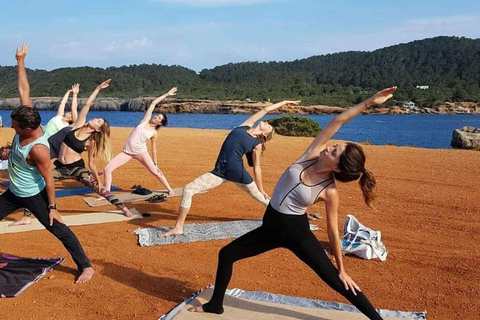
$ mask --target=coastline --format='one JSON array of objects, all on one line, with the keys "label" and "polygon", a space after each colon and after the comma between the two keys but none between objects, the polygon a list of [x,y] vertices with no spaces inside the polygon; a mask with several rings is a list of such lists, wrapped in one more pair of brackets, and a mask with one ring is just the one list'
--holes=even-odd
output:
[{"label": "coastline", "polygon": [[[241,101],[225,101],[182,99],[167,99],[156,107],[156,112],[173,113],[227,114],[252,114],[271,104],[270,102]],[[398,115],[421,114],[436,114],[440,115],[447,114],[480,114],[480,103],[468,102],[459,102],[457,103],[448,103],[429,108],[419,108],[415,106],[404,106],[376,107],[365,110],[362,114]],[[144,111],[155,98],[153,97],[145,97],[143,98],[124,99],[114,98],[97,98],[91,108],[92,111]],[[346,108],[333,106],[321,105],[300,106],[286,106],[272,112],[271,114],[325,115],[342,113]],[[32,97],[32,104],[39,110],[56,110],[61,100],[61,97]],[[19,98],[11,98],[7,99],[0,99],[0,110],[10,110],[19,105]],[[79,98],[79,106],[81,106],[86,102],[86,98]],[[70,101],[67,105],[67,110],[70,106]]]},{"label": "coastline", "polygon": [[[480,189],[480,153],[464,150],[362,145],[367,155],[367,168],[376,175],[378,186],[378,198],[372,210],[364,206],[357,183],[339,184],[341,199],[339,214],[339,231],[346,213],[353,213],[363,224],[382,232],[382,239],[390,252],[386,262],[360,260],[352,257],[344,257],[344,263],[347,271],[377,308],[409,310],[427,310],[429,319],[476,319],[478,308],[477,282],[478,276],[477,263],[480,259],[478,240],[480,204],[477,200]],[[67,261],[16,298],[2,300],[2,313],[6,319],[29,318],[31,314],[40,319],[54,318],[61,319],[156,319],[194,292],[214,281],[218,250],[232,240],[224,240],[143,248],[138,246],[133,232],[136,228],[170,226],[174,223],[180,199],[171,197],[167,202],[156,204],[141,202],[133,204],[141,212],[150,212],[152,217],[120,223],[80,226],[72,228],[92,261],[96,274],[91,282],[84,285],[73,284],[76,271],[74,263],[60,243],[45,230],[13,234],[0,234],[1,252],[27,257],[67,257]],[[275,250],[268,253],[236,264],[230,286],[250,290],[263,290],[275,293],[333,301],[346,302],[287,250]],[[159,165],[173,187],[180,187],[213,168],[217,154],[229,130],[166,128],[159,132],[157,144]],[[265,209],[232,184],[227,184],[196,197],[186,223],[201,223],[260,218]],[[308,146],[312,138],[276,136],[268,145],[261,162],[265,189],[270,194],[283,171]],[[127,189],[138,183],[151,190],[162,188],[137,161],[131,161],[114,172],[114,185]],[[90,209],[80,196],[57,199],[61,215],[114,210],[111,206]],[[113,155],[120,151],[132,128],[113,127],[111,137]],[[0,129],[0,144],[11,141],[13,128]],[[78,187],[79,183],[68,180],[56,183],[57,187]],[[314,233],[325,246],[328,239],[326,233],[322,231]],[[2,221],[8,221],[22,217],[19,210]],[[313,222],[326,231],[326,218]],[[323,205],[312,206],[312,212],[324,213]],[[2,181],[7,177],[2,170]]]}]

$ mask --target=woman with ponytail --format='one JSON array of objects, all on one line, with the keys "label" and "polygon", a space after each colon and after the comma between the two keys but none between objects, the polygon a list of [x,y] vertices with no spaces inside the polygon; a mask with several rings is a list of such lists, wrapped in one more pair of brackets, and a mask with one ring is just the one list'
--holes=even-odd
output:
[{"label": "woman with ponytail", "polygon": [[[216,162],[215,167],[212,171],[202,175],[186,185],[184,189],[177,219],[174,227],[166,233],[160,234],[160,236],[166,236],[183,234],[183,228],[186,218],[190,209],[193,195],[212,189],[226,182],[232,182],[249,194],[258,201],[267,206],[270,198],[263,188],[262,179],[262,174],[260,164],[260,158],[266,148],[266,142],[272,139],[273,133],[273,127],[266,122],[262,121],[254,128],[254,124],[269,112],[286,105],[299,103],[299,101],[283,101],[264,108],[253,115],[236,128],[229,133],[222,146]],[[246,170],[243,164],[243,155],[246,155],[249,165],[253,168],[254,180]]]},{"label": "woman with ponytail", "polygon": [[[223,298],[232,275],[233,263],[239,260],[255,256],[270,250],[282,247],[290,250],[332,288],[346,298],[370,319],[382,319],[357,285],[346,272],[343,264],[338,225],[338,215],[339,197],[336,181],[348,182],[360,179],[360,184],[366,205],[372,204],[375,181],[373,175],[365,169],[365,156],[361,147],[352,143],[340,143],[332,147],[326,147],[327,143],[341,127],[370,106],[383,103],[392,97],[396,87],[391,87],[377,93],[367,100],[335,117],[314,140],[300,158],[288,167],[278,182],[264,216],[262,226],[238,238],[220,250],[214,292],[210,301],[204,305],[190,308],[191,312],[223,313]],[[324,201],[326,211],[328,235],[332,252],[335,258],[336,266],[330,261],[320,243],[310,230],[306,211],[308,207],[319,201]]]},{"label": "woman with ponytail", "polygon": [[[99,92],[109,86],[111,78],[102,83],[94,90],[81,110],[71,130],[66,134],[60,147],[58,157],[55,162],[54,177],[58,179],[75,179],[105,198],[111,203],[121,210],[127,218],[133,214],[119,200],[116,196],[106,191],[103,187],[100,181],[96,163],[96,159],[100,157],[107,163],[111,160],[110,135],[110,126],[106,119],[100,118],[95,118],[89,121],[85,121],[90,108]],[[88,154],[88,162],[90,170],[86,169],[84,161],[81,154],[86,150]]]},{"label": "woman with ponytail", "polygon": [[[114,157],[107,165],[104,170],[104,188],[109,195],[113,177],[113,171],[122,166],[132,159],[135,159],[148,169],[167,189],[169,194],[173,196],[173,190],[162,172],[157,165],[157,150],[156,146],[157,136],[157,132],[161,127],[165,127],[168,123],[167,116],[163,113],[158,113],[152,117],[156,105],[168,97],[176,95],[177,88],[173,87],[166,93],[154,100],[147,109],[143,118],[131,133],[126,142],[121,153]],[[148,152],[146,142],[151,139],[152,157]]]}]

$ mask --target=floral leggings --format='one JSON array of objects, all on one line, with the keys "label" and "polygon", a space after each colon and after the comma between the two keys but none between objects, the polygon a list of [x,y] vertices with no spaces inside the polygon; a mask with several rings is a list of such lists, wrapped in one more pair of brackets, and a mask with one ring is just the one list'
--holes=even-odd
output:
[{"label": "floral leggings", "polygon": [[57,160],[54,163],[56,167],[53,170],[53,175],[55,179],[74,179],[80,182],[87,187],[88,187],[93,191],[101,196],[106,198],[110,203],[116,206],[120,209],[124,208],[124,204],[113,194],[105,189],[100,190],[98,182],[88,169],[86,169],[83,159],[82,159],[71,164],[63,164]]},{"label": "floral leggings", "polygon": [[[202,192],[212,189],[224,183],[232,181],[219,177],[209,172],[202,175],[197,178],[193,181],[186,185],[184,189],[180,206],[183,208],[191,208],[192,199],[193,195]],[[269,201],[258,189],[257,185],[253,182],[249,184],[245,184],[233,182],[240,188],[249,194],[255,199],[260,202],[266,207],[268,205]]]}]

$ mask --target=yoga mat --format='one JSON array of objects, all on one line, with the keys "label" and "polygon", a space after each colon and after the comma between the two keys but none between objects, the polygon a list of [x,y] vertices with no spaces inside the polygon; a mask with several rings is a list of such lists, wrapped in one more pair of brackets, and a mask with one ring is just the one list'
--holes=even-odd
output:
[{"label": "yoga mat", "polygon": [[[115,196],[123,203],[129,203],[139,201],[146,200],[151,197],[158,194],[167,194],[167,190],[159,190],[155,191],[152,191],[152,193],[147,195],[142,195],[131,193],[116,193]],[[102,206],[111,204],[103,197],[86,197],[82,199],[91,207],[95,207]],[[183,188],[175,188],[173,197],[178,196],[182,196],[183,192]],[[205,191],[201,193],[206,193]],[[173,196],[168,196],[171,197]]]},{"label": "yoga mat", "polygon": [[[105,212],[101,212],[81,214],[76,215],[62,216],[64,223],[68,226],[86,225],[95,224],[126,221],[134,219],[138,219],[144,217],[134,208],[130,208],[130,211],[135,215],[132,217],[125,217],[120,210]],[[42,224],[36,219],[32,219],[31,224],[27,225],[11,226],[7,226],[13,222],[0,222],[0,234],[24,232],[28,231],[41,230],[45,230]]]},{"label": "yoga mat", "polygon": [[[55,197],[59,198],[64,197],[75,195],[81,195],[85,194],[94,193],[90,188],[86,187],[82,187],[82,188],[59,189],[55,190]],[[10,184],[10,181],[4,181],[0,182],[1,185],[8,188]],[[113,191],[119,191],[123,189],[121,189],[115,186],[112,186],[111,189]]]},{"label": "yoga mat", "polygon": [[[257,220],[246,220],[226,222],[202,224],[186,224],[184,227],[184,234],[175,236],[161,237],[157,233],[162,232],[163,233],[171,229],[170,227],[148,228],[138,229],[134,231],[134,234],[138,235],[138,240],[140,247],[149,246],[202,241],[221,239],[235,238],[261,226],[263,220],[259,219]],[[310,225],[310,230],[320,230],[316,225]]]},{"label": "yoga mat", "polygon": [[11,256],[7,254],[2,254],[0,257],[0,297],[14,297],[20,294],[33,284],[41,279],[49,271],[63,262],[65,258],[46,259],[36,258],[22,258]]},{"label": "yoga mat", "polygon": [[[55,195],[57,198],[71,196],[76,195],[80,195],[92,193],[96,193],[94,191],[87,187],[83,187],[81,188],[63,189],[59,189],[55,191]],[[120,191],[121,189],[117,187],[113,186],[111,188],[112,191]]]},{"label": "yoga mat", "polygon": [[[224,301],[224,313],[220,316],[216,314],[196,313],[189,312],[187,309],[193,306],[198,306],[209,301],[213,291],[211,286],[186,300],[173,309],[167,314],[159,318],[159,320],[208,320],[212,319],[233,320],[243,319],[270,320],[302,319],[307,320],[363,320],[367,318],[362,314],[353,306],[347,304],[302,298],[291,297],[287,296],[255,291],[246,291],[238,289],[228,290]],[[379,309],[379,313],[385,320],[408,319],[426,319],[426,312],[411,312],[384,310]]]}]

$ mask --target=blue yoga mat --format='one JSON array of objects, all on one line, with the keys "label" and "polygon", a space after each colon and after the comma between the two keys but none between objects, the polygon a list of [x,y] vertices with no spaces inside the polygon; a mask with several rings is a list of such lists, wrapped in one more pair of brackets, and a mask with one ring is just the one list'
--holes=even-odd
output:
[{"label": "blue yoga mat", "polygon": [[[84,188],[63,189],[57,190],[55,192],[55,197],[59,198],[61,197],[65,197],[75,195],[81,195],[85,194],[94,193],[91,189],[87,187],[82,187]],[[117,191],[121,190],[120,188],[113,186],[112,185],[111,190],[112,191]]]},{"label": "blue yoga mat", "polygon": [[[55,197],[59,198],[61,197],[65,197],[75,195],[80,195],[92,193],[94,192],[91,189],[87,187],[83,187],[84,188],[82,188],[60,189],[55,191]],[[0,184],[5,187],[9,187],[10,183],[10,181],[2,181]],[[120,188],[113,186],[112,185],[111,190],[112,191],[117,191],[121,190]]]}]

